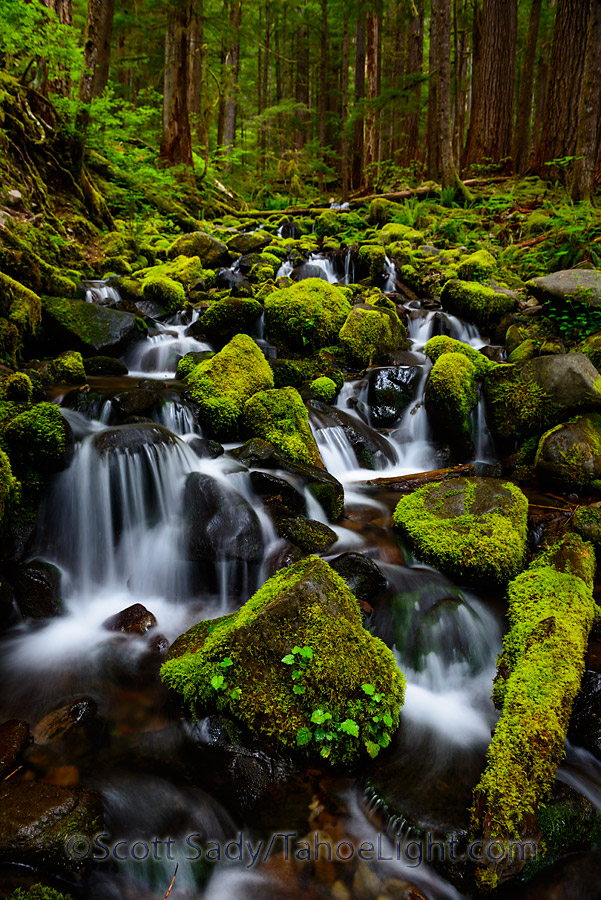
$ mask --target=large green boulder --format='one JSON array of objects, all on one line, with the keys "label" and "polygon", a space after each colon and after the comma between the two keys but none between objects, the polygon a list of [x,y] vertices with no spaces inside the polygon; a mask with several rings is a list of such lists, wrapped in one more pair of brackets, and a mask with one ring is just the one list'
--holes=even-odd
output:
[{"label": "large green boulder", "polygon": [[406,329],[395,311],[362,303],[352,307],[339,333],[339,341],[350,364],[366,367],[383,354],[394,351],[406,338]]},{"label": "large green boulder", "polygon": [[221,300],[214,301],[208,309],[203,313],[200,325],[201,329],[209,340],[222,345],[228,341],[235,335],[243,332],[248,333],[259,318],[263,311],[262,305],[256,300],[236,297],[229,297]]},{"label": "large green boulder", "polygon": [[72,457],[74,440],[71,428],[57,406],[44,401],[16,415],[4,429],[3,440],[7,446],[13,467],[17,474],[25,475],[30,470],[45,474],[56,472],[65,468]]},{"label": "large green boulder", "polygon": [[168,258],[172,260],[179,256],[190,257],[199,257],[203,267],[209,269],[213,269],[228,265],[229,255],[227,246],[223,243],[207,233],[198,231],[178,237],[170,246],[167,252]]},{"label": "large green boulder", "polygon": [[402,498],[396,507],[393,518],[394,524],[420,559],[463,581],[488,585],[506,583],[520,571],[525,557],[528,504],[526,497],[515,485],[487,478],[458,478],[427,485]]},{"label": "large green boulder", "polygon": [[[554,783],[556,770],[562,758],[572,706],[579,690],[585,667],[584,659],[590,630],[597,612],[592,593],[595,564],[594,549],[577,535],[569,534],[536,558],[529,568],[515,579],[508,587],[508,612],[510,629],[504,640],[504,651],[499,660],[494,692],[495,704],[503,709],[488,751],[486,768],[475,791],[472,812],[472,838],[500,842],[502,847],[512,840],[534,841],[537,851],[541,836],[536,822],[539,805],[546,800]],[[526,864],[524,857],[499,853],[483,855],[478,877],[480,887],[489,890],[516,874]]]},{"label": "large green boulder", "polygon": [[471,362],[476,371],[476,375],[479,379],[487,372],[493,369],[496,364],[490,360],[480,352],[469,345],[452,338],[445,335],[438,335],[433,337],[425,344],[423,352],[434,364],[443,354],[452,353],[461,353]]},{"label": "large green boulder", "polygon": [[273,241],[273,237],[267,232],[261,230],[257,230],[252,232],[238,234],[234,236],[227,241],[227,247],[231,252],[246,255],[255,252],[260,252]]},{"label": "large green boulder", "polygon": [[239,423],[247,400],[255,393],[273,388],[273,373],[264,356],[253,340],[248,335],[238,334],[222,350],[211,358],[202,361],[191,370],[186,379],[191,395],[198,405],[201,419],[216,437],[223,439],[233,439],[237,437]]},{"label": "large green boulder", "polygon": [[581,490],[596,482],[601,488],[601,414],[593,413],[579,417],[550,429],[540,438],[535,460],[536,472],[543,481]]},{"label": "large green boulder", "polygon": [[513,311],[517,305],[517,298],[513,292],[491,287],[476,282],[451,279],[445,283],[441,295],[441,302],[444,309],[452,314],[474,323],[483,328],[489,328],[500,321],[506,314]]},{"label": "large green boulder", "polygon": [[86,355],[111,354],[116,355],[124,349],[129,342],[141,335],[139,322],[133,315],[76,299],[53,297],[43,297],[42,302],[42,321],[53,348],[78,350]]},{"label": "large green boulder", "polygon": [[471,446],[471,429],[470,414],[477,404],[478,396],[475,367],[465,354],[452,352],[442,354],[435,363],[432,369],[426,386],[425,403],[428,414],[442,438],[449,441],[458,452],[464,451],[468,453]]},{"label": "large green boulder", "polygon": [[16,365],[18,355],[27,335],[32,333],[41,320],[41,300],[35,293],[4,273],[0,272],[0,353],[6,362]]},{"label": "large green boulder", "polygon": [[244,427],[251,435],[262,438],[277,447],[294,461],[303,462],[323,467],[323,463],[309,424],[307,410],[298,391],[293,386],[263,391],[254,394],[245,404],[243,418]]},{"label": "large green boulder", "polygon": [[318,349],[336,342],[338,334],[351,310],[351,306],[343,290],[321,279],[309,278],[281,290],[274,291],[265,298],[266,323],[270,339],[298,351]]},{"label": "large green boulder", "polygon": [[182,696],[196,715],[214,711],[234,720],[271,747],[292,751],[296,750],[313,762],[323,758],[334,764],[353,765],[366,755],[374,756],[387,745],[398,726],[398,716],[404,697],[404,679],[389,648],[363,628],[357,600],[337,573],[321,558],[311,556],[275,574],[238,612],[213,620],[202,621],[175,641],[161,670],[162,679]]}]

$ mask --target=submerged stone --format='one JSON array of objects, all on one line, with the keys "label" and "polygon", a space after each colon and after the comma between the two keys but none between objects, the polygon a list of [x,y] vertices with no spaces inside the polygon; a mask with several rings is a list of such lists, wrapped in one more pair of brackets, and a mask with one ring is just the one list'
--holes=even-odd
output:
[{"label": "submerged stone", "polygon": [[175,641],[161,670],[163,680],[182,695],[194,712],[216,711],[238,721],[267,744],[285,751],[297,750],[311,760],[352,765],[368,754],[374,757],[390,740],[398,725],[398,714],[404,698],[404,679],[389,649],[363,628],[357,601],[340,577],[321,558],[311,556],[275,574],[238,612],[196,625]]},{"label": "submerged stone", "polygon": [[409,542],[419,558],[466,582],[504,584],[521,570],[525,553],[528,504],[525,496],[515,485],[487,478],[460,478],[427,485],[400,500],[394,512],[394,524]]}]

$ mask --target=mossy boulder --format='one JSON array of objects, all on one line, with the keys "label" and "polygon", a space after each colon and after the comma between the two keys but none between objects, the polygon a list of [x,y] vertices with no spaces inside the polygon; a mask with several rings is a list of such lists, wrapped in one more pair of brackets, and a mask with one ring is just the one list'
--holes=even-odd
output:
[{"label": "mossy boulder", "polygon": [[199,623],[175,641],[161,670],[162,680],[181,695],[195,713],[217,712],[244,726],[270,748],[297,752],[311,761],[327,760],[333,764],[353,765],[367,755],[374,756],[388,744],[398,725],[398,716],[404,697],[404,679],[390,650],[363,628],[356,598],[330,566],[318,557],[311,556],[275,574],[237,613]]},{"label": "mossy boulder", "polygon": [[282,518],[277,523],[277,530],[279,535],[293,543],[306,553],[317,553],[324,552],[339,539],[335,531],[323,523],[299,516],[291,518]]},{"label": "mossy boulder", "polygon": [[394,512],[394,525],[407,540],[419,558],[445,572],[469,583],[504,584],[520,571],[525,556],[528,503],[524,495],[515,485],[486,478],[460,478],[427,485],[400,500]]},{"label": "mossy boulder", "polygon": [[332,379],[326,376],[321,376],[312,381],[309,386],[310,392],[313,398],[321,401],[325,403],[332,403],[335,398],[337,391],[337,385]]},{"label": "mossy boulder", "polygon": [[8,508],[10,503],[11,497],[18,498],[19,486],[19,482],[13,475],[9,458],[4,451],[0,450],[0,523],[3,518],[5,512]]},{"label": "mossy boulder", "polygon": [[601,333],[593,333],[574,347],[572,352],[579,353],[585,355],[597,370],[601,372]]},{"label": "mossy boulder", "polygon": [[601,549],[601,509],[597,506],[579,506],[574,513],[572,521],[572,525],[575,531],[585,540],[593,544],[597,550]]},{"label": "mossy boulder", "polygon": [[156,305],[166,312],[175,313],[182,307],[186,299],[186,294],[182,285],[178,282],[168,277],[162,276],[149,276],[143,281],[142,290],[142,296],[144,300]]},{"label": "mossy boulder", "polygon": [[267,329],[270,339],[298,351],[319,349],[335,342],[342,326],[351,310],[351,306],[343,290],[320,279],[310,278],[283,289],[271,292],[265,299],[265,309]]},{"label": "mossy boulder", "polygon": [[263,250],[267,246],[273,241],[273,237],[267,231],[257,230],[252,232],[238,234],[234,236],[227,241],[227,247],[231,252],[243,255]]},{"label": "mossy boulder", "polygon": [[16,372],[8,377],[2,386],[5,400],[16,402],[23,402],[30,403],[33,392],[33,385],[31,379],[26,373],[20,372]]},{"label": "mossy boulder", "polygon": [[270,367],[254,341],[248,335],[238,334],[219,353],[195,366],[188,374],[186,379],[191,395],[198,405],[201,419],[218,439],[231,439],[237,437],[239,425],[246,401],[255,393],[273,388],[273,375]]},{"label": "mossy boulder", "polygon": [[314,379],[318,371],[318,365],[314,359],[284,359],[269,360],[273,371],[275,387],[284,387],[289,386],[299,388],[305,383]]},{"label": "mossy boulder", "polygon": [[580,303],[586,307],[597,308],[601,307],[601,272],[597,270],[573,269],[558,271],[546,276],[533,279],[525,283],[527,290],[541,303],[548,303],[563,306],[569,306],[575,303]]},{"label": "mossy boulder", "polygon": [[483,328],[489,328],[497,323],[508,313],[513,311],[517,305],[517,300],[515,295],[509,291],[505,293],[488,286],[474,282],[463,281],[458,279],[450,279],[445,284],[441,293],[441,302],[444,309],[452,314],[474,323]]},{"label": "mossy boulder", "polygon": [[[562,758],[571,710],[580,686],[589,634],[596,612],[592,591],[595,563],[593,548],[576,535],[569,534],[537,557],[528,569],[511,582],[508,589],[508,612],[510,629],[504,640],[504,652],[500,658],[494,692],[495,703],[503,709],[487,755],[487,766],[475,791],[472,812],[472,836],[505,844],[513,839],[541,841],[536,819],[539,806],[546,799],[553,785],[556,770]],[[519,854],[489,861],[479,871],[480,888],[491,889],[521,870],[525,864]]]},{"label": "mossy boulder", "polygon": [[438,358],[432,369],[426,386],[425,403],[429,417],[442,437],[450,442],[456,452],[470,456],[471,447],[471,429],[470,414],[477,404],[478,396],[476,381],[476,369],[468,357],[462,353],[444,353]]},{"label": "mossy boulder", "polygon": [[434,364],[443,354],[450,353],[459,353],[463,355],[471,362],[475,369],[477,378],[480,378],[487,372],[493,369],[496,364],[490,360],[480,352],[469,345],[452,338],[445,335],[437,335],[429,340],[425,345],[423,352]]},{"label": "mossy boulder", "polygon": [[294,461],[309,463],[313,465],[324,466],[309,424],[307,410],[298,391],[291,386],[278,389],[262,391],[254,394],[245,404],[243,416],[244,429],[250,434],[268,441],[288,456]]},{"label": "mossy boulder", "polygon": [[222,345],[228,341],[236,334],[249,332],[255,324],[263,312],[263,307],[257,300],[238,297],[231,297],[213,302],[203,315],[200,324],[202,330],[208,339]]},{"label": "mossy boulder", "polygon": [[497,268],[497,263],[494,257],[486,250],[480,250],[471,254],[462,260],[457,269],[457,276],[463,281],[482,281],[490,278]]},{"label": "mossy boulder", "polygon": [[106,307],[76,299],[53,297],[43,297],[42,301],[43,309],[43,323],[53,347],[57,344],[64,349],[73,349],[87,355],[101,354],[118,355],[131,341],[142,337],[135,317],[130,313],[113,310]]},{"label": "mossy boulder", "polygon": [[46,474],[62,470],[67,466],[72,456],[74,440],[72,430],[56,405],[44,401],[16,415],[4,429],[3,439],[8,449],[12,464],[18,474],[26,475],[29,470]]},{"label": "mossy boulder", "polygon": [[387,259],[385,250],[383,246],[376,244],[364,244],[360,246],[357,254],[355,264],[355,275],[359,280],[368,278],[372,281],[376,281],[383,275],[385,268]]},{"label": "mossy boulder", "polygon": [[204,268],[212,269],[228,265],[229,253],[226,245],[207,233],[198,231],[178,237],[169,247],[167,253],[168,258],[172,260],[179,256],[192,257],[198,256]]},{"label": "mossy boulder", "polygon": [[17,281],[0,271],[0,325],[0,351],[4,354],[6,362],[16,365],[18,355],[22,348],[24,339],[33,332],[41,320],[41,301],[38,295]]},{"label": "mossy boulder", "polygon": [[582,490],[601,478],[601,413],[592,413],[574,419],[567,423],[561,424],[547,431],[540,439],[535,460],[535,467],[538,475],[544,481]]},{"label": "mossy boulder", "polygon": [[347,359],[351,364],[363,367],[370,365],[375,359],[398,348],[406,340],[407,330],[395,311],[365,303],[360,303],[352,307],[339,333],[339,341],[345,352]]},{"label": "mossy boulder", "polygon": [[536,343],[531,339],[526,339],[519,344],[508,356],[508,362],[514,364],[524,363],[536,355]]},{"label": "mossy boulder", "polygon": [[387,245],[403,241],[408,242],[409,245],[414,244],[423,243],[424,237],[423,233],[408,226],[402,224],[390,222],[384,225],[380,231],[379,238],[382,244]]},{"label": "mossy boulder", "polygon": [[55,359],[50,361],[48,368],[49,375],[55,383],[64,384],[83,384],[86,380],[86,373],[81,354],[77,351],[66,351]]}]

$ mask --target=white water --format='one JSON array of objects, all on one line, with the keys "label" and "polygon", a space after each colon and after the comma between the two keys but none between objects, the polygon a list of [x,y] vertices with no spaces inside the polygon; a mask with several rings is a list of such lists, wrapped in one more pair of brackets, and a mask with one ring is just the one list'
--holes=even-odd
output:
[{"label": "white water", "polygon": [[155,417],[157,422],[165,427],[174,434],[181,437],[188,435],[193,435],[197,436],[202,435],[202,430],[195,417],[192,408],[184,403],[174,400],[168,400],[160,405],[160,407]]},{"label": "white water", "polygon": [[101,303],[109,301],[116,302],[121,299],[118,290],[110,285],[105,281],[88,281],[82,282],[82,287],[85,291],[85,301],[91,303]]},{"label": "white water", "polygon": [[194,323],[198,318],[198,313],[195,309],[189,323],[182,323],[177,316],[174,324],[164,325],[157,322],[157,328],[160,333],[143,341],[135,343],[128,352],[125,360],[131,377],[141,377],[150,375],[154,378],[168,379],[174,377],[179,360],[187,353],[211,350],[211,345],[191,337],[186,337],[185,332],[190,324]]},{"label": "white water", "polygon": [[412,351],[422,351],[424,346],[436,332],[438,322],[441,318],[445,328],[445,332],[449,337],[467,344],[475,349],[479,349],[485,344],[476,325],[472,323],[466,323],[454,316],[440,310],[429,311],[424,315],[411,316],[411,311],[414,307],[410,304],[406,307],[409,313],[408,336],[412,343]]}]

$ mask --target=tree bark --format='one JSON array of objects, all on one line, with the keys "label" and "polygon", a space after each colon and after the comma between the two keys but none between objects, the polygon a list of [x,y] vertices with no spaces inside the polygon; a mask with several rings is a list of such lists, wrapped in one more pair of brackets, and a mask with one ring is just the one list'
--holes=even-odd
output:
[{"label": "tree bark", "polygon": [[375,111],[374,103],[378,95],[378,79],[379,37],[380,23],[378,14],[368,10],[366,18],[366,63],[367,99],[368,105],[366,110],[364,135],[362,185],[365,190],[372,192],[375,178],[375,169],[378,159],[378,118]]},{"label": "tree bark", "polygon": [[599,153],[601,134],[601,0],[592,0],[588,36],[580,109],[575,162],[571,192],[573,200],[589,200],[594,191],[595,168]]},{"label": "tree bark", "polygon": [[441,182],[443,189],[449,187],[455,187],[458,181],[453,154],[452,139],[451,106],[451,64],[450,60],[451,44],[451,0],[433,0],[433,13],[438,21],[436,26],[438,49],[438,87],[437,91],[438,107],[438,140],[440,151]]},{"label": "tree bark", "polygon": [[92,86],[92,97],[95,98],[101,96],[108,82],[113,25],[115,0],[103,0],[101,17],[99,25],[98,44],[98,48],[97,57]]},{"label": "tree bark", "polygon": [[295,147],[300,150],[304,147],[306,140],[306,125],[308,117],[309,95],[309,59],[308,36],[306,18],[306,1],[303,7],[299,7],[297,11],[301,20],[296,35],[296,69],[297,73],[295,95],[296,102],[306,107],[296,114],[300,124],[296,131],[295,140]]},{"label": "tree bark", "polygon": [[[328,57],[330,50],[328,39],[328,0],[320,0],[321,12],[321,19],[320,40],[321,46],[319,70],[318,115],[319,119],[318,132],[319,147],[324,165],[327,159],[326,146],[326,124]],[[323,193],[324,185],[324,176],[323,169],[319,171],[319,189]]]},{"label": "tree bark", "polygon": [[438,137],[438,81],[439,77],[438,66],[438,38],[437,34],[438,22],[435,6],[435,0],[433,0],[430,19],[429,46],[429,64],[427,130],[427,175],[430,180],[438,179],[440,160],[440,151]]},{"label": "tree bark", "polygon": [[165,61],[163,111],[163,126],[160,156],[166,165],[178,165],[193,166],[188,97],[188,59],[189,33],[192,15],[191,0],[186,0],[182,3],[171,3],[169,7],[165,43]]},{"label": "tree bark", "polygon": [[[355,90],[354,95],[355,105],[360,104],[365,97],[365,48],[366,38],[364,5],[360,4],[357,16],[355,40],[355,71],[354,78]],[[353,152],[351,182],[354,190],[358,190],[361,184],[363,157],[363,145],[364,141],[363,128],[363,116],[359,115],[355,120],[353,138]]]},{"label": "tree bark", "polygon": [[517,173],[522,174],[527,170],[529,157],[531,114],[533,98],[534,68],[540,21],[542,0],[532,0],[530,12],[530,16],[517,110],[516,126],[514,136],[512,154],[514,169]]},{"label": "tree bark", "polygon": [[224,134],[223,139],[224,147],[228,153],[233,149],[235,141],[238,98],[238,84],[240,64],[240,32],[242,7],[241,0],[232,0],[230,10],[230,27],[231,41],[225,62],[226,69],[227,89],[224,114]]},{"label": "tree bark", "polygon": [[[63,96],[70,96],[71,80],[67,72],[55,79],[50,83],[48,80],[48,70],[46,58],[41,57],[39,63],[41,74],[40,93],[47,98],[50,88],[53,92]],[[70,26],[72,25],[72,0],[41,0],[44,6],[55,13],[60,24]]]},{"label": "tree bark", "polygon": [[204,42],[204,0],[195,0],[192,5],[192,15],[190,27],[188,66],[188,107],[190,120],[198,137],[204,143],[202,136],[203,106],[203,95],[205,55],[203,50]]},{"label": "tree bark", "polygon": [[546,162],[575,155],[581,92],[587,38],[590,3],[582,0],[558,0],[550,65],[549,80],[545,102],[542,131],[534,163],[535,170],[541,172]]},{"label": "tree bark", "polygon": [[484,0],[482,19],[482,30],[478,56],[475,66],[475,79],[473,100],[466,154],[466,165],[488,159],[496,163],[510,156],[513,129],[515,61],[517,32],[517,0]]},{"label": "tree bark", "polygon": [[342,202],[346,202],[348,198],[349,182],[348,134],[347,129],[348,107],[349,65],[349,33],[348,20],[345,16],[343,23],[342,51],[340,85],[341,93],[341,172]]},{"label": "tree bark", "polygon": [[[406,75],[421,75],[423,68],[424,16],[424,0],[418,0],[416,7],[418,11],[417,16],[412,15],[409,23],[407,39],[407,56]],[[411,98],[412,110],[407,117],[405,129],[406,133],[406,146],[402,158],[403,165],[408,166],[412,161],[421,158],[419,139],[420,111],[422,87],[420,82],[413,88]]]}]

